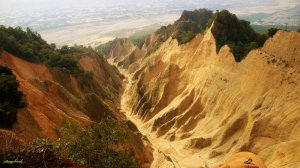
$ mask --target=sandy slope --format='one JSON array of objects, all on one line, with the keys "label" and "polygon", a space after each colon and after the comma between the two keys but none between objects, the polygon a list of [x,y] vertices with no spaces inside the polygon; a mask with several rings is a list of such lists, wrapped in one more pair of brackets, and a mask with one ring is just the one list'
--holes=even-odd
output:
[{"label": "sandy slope", "polygon": [[261,157],[269,168],[284,167],[295,168],[300,166],[299,154],[300,134],[299,125],[300,117],[299,113],[300,107],[299,87],[300,81],[300,33],[279,31],[273,38],[269,39],[262,48],[250,52],[246,59],[240,63],[236,63],[228,47],[224,46],[217,55],[215,48],[215,41],[210,31],[204,35],[200,35],[188,44],[178,45],[176,41],[170,39],[161,46],[158,51],[136,63],[140,67],[132,76],[134,81],[129,81],[125,94],[123,106],[129,118],[137,124],[141,132],[146,135],[156,150],[155,159],[151,167],[197,167],[206,165],[212,166],[223,161],[231,155],[240,151],[250,151]]},{"label": "sandy slope", "polygon": [[111,116],[117,119],[124,124],[128,124],[127,132],[128,136],[127,145],[131,145],[137,161],[144,167],[149,167],[152,160],[152,155],[151,148],[143,144],[140,134],[136,130],[130,123],[124,120],[122,115],[117,108],[120,103],[119,94],[122,84],[122,77],[116,68],[108,64],[105,58],[90,54],[77,55],[80,66],[85,70],[92,72],[93,78],[86,78],[82,76],[74,76],[54,68],[48,67],[43,64],[39,64],[31,63],[16,57],[4,51],[0,51],[0,64],[10,67],[20,84],[20,89],[26,96],[27,107],[19,110],[17,120],[12,129],[0,129],[0,149],[16,149],[17,146],[37,137],[51,139],[57,139],[56,130],[63,126],[63,120],[70,120],[82,126],[90,124],[106,116]]},{"label": "sandy slope", "polygon": [[[87,70],[94,70],[95,78],[100,77],[100,79],[91,80],[89,81],[74,77],[60,71],[54,68],[50,68],[42,64],[31,63],[16,57],[4,51],[1,51],[0,60],[0,64],[10,67],[20,83],[20,89],[26,96],[27,107],[19,110],[17,118],[18,118],[17,122],[11,130],[19,137],[22,137],[26,139],[30,138],[41,137],[53,139],[57,137],[55,130],[62,126],[62,121],[67,119],[83,125],[90,124],[94,120],[103,115],[104,113],[113,111],[114,106],[110,106],[115,100],[108,97],[107,93],[103,92],[103,86],[107,85],[111,92],[111,96],[118,97],[118,90],[121,85],[121,79],[116,70],[112,70],[109,64],[107,64],[105,60],[98,60],[91,56],[82,56],[80,60],[83,68]],[[85,67],[98,67],[98,69],[87,69]],[[107,109],[105,105],[109,106],[113,109]],[[84,83],[88,81],[88,85]]]}]

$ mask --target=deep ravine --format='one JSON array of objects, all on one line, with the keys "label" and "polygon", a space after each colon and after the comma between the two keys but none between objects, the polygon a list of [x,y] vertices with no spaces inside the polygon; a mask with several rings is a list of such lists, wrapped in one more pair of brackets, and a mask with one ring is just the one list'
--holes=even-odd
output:
[{"label": "deep ravine", "polygon": [[153,150],[153,161],[151,167],[156,167],[163,163],[161,162],[167,162],[163,164],[167,165],[167,167],[181,168],[185,167],[178,162],[179,158],[185,157],[181,155],[176,150],[167,140],[163,141],[159,139],[152,133],[147,129],[143,128],[143,124],[144,125],[137,115],[131,115],[133,114],[130,107],[129,107],[127,102],[129,98],[128,94],[130,94],[130,88],[132,85],[132,76],[128,73],[126,69],[123,69],[118,66],[117,65],[112,59],[107,59],[108,63],[116,67],[119,71],[124,77],[123,84],[123,90],[120,96],[121,97],[120,108],[119,108],[121,113],[122,113],[126,116],[127,120],[131,121],[137,128],[141,134],[142,135],[144,144],[148,145],[149,147],[150,145]]}]

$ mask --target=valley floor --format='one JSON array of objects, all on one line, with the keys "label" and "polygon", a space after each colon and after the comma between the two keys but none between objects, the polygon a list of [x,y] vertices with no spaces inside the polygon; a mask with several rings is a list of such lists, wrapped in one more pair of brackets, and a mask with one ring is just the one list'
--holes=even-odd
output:
[{"label": "valley floor", "polygon": [[128,73],[126,69],[123,69],[116,64],[112,59],[108,59],[108,63],[112,65],[117,67],[120,73],[125,77],[123,81],[123,91],[120,96],[121,97],[120,110],[126,117],[130,121],[136,126],[144,138],[144,142],[146,146],[151,146],[153,154],[153,161],[151,167],[158,167],[173,168],[194,167],[199,167],[199,165],[204,166],[208,166],[206,162],[200,157],[196,160],[192,160],[188,161],[188,165],[182,165],[179,161],[184,159],[188,154],[186,153],[179,152],[173,144],[169,141],[158,137],[153,133],[151,133],[149,129],[143,127],[145,125],[137,115],[133,115],[133,113],[131,109],[128,105],[130,91],[129,91],[133,84],[132,80],[132,76]]}]

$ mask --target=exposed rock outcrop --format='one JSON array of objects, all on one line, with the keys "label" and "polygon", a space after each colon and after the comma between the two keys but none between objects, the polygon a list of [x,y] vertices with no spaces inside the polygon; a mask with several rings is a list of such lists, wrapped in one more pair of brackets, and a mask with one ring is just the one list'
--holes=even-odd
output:
[{"label": "exposed rock outcrop", "polygon": [[[152,141],[156,142],[162,152],[166,153],[182,167],[195,167],[203,165],[203,159],[210,165],[220,162],[234,153],[241,151],[251,151],[263,159],[268,167],[297,167],[300,163],[298,153],[300,140],[299,123],[300,117],[298,113],[300,109],[299,85],[300,81],[300,34],[296,32],[290,32],[280,31],[266,42],[263,47],[251,51],[243,61],[239,63],[235,61],[234,57],[228,46],[223,46],[217,55],[216,50],[216,42],[209,28],[204,35],[198,35],[189,43],[180,46],[175,39],[169,38],[156,52],[130,65],[128,70],[136,69],[131,76],[133,80],[131,86],[126,94],[128,97],[127,106],[130,107],[131,116],[141,124],[140,128],[152,137]],[[167,167],[172,167],[170,163],[166,162]]]},{"label": "exposed rock outcrop", "polygon": [[94,74],[92,78],[77,76],[73,76],[53,68],[49,68],[43,64],[37,64],[28,62],[14,56],[4,51],[1,51],[0,64],[10,67],[20,83],[20,89],[26,96],[28,106],[18,112],[18,120],[12,129],[20,136],[30,138],[39,137],[50,138],[52,139],[56,137],[55,129],[59,128],[62,124],[62,120],[69,119],[81,124],[85,125],[93,122],[105,115],[109,115],[113,116],[117,114],[118,95],[121,88],[121,77],[116,69],[114,69],[102,58],[89,55],[84,55],[80,57],[79,61],[84,70],[90,71]]}]

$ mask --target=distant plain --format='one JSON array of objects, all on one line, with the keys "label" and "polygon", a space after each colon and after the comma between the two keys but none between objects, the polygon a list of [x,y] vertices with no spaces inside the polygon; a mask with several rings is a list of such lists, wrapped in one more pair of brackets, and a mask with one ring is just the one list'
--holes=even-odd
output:
[{"label": "distant plain", "polygon": [[[293,29],[298,29],[300,25],[300,2],[296,0],[282,1],[284,0],[272,0],[266,1],[254,0],[250,2],[235,0],[221,0],[211,1],[205,0],[201,1],[195,0],[150,0],[146,1],[140,0],[112,0],[110,1],[100,0],[12,0],[8,1],[4,0],[0,0],[0,25],[11,26],[20,26],[24,29],[28,27],[41,34],[44,39],[51,43],[56,43],[58,46],[79,44],[78,45],[94,46],[101,43],[104,43],[118,37],[128,37],[135,34],[150,34],[161,26],[172,23],[178,19],[183,10],[192,10],[202,8],[207,8],[214,10],[227,9],[239,15],[255,24],[264,25],[283,25],[287,23],[294,26]],[[258,27],[258,31],[265,31],[265,28]]]}]

